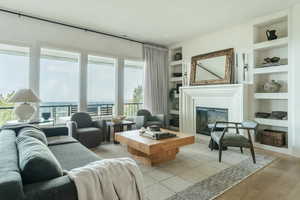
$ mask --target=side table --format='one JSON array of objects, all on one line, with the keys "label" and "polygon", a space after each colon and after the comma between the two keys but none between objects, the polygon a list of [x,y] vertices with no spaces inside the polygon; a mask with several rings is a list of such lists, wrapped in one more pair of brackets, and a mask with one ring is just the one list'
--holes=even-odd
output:
[{"label": "side table", "polygon": [[132,126],[135,125],[135,122],[124,120],[120,123],[115,123],[111,121],[108,121],[107,124],[108,130],[106,138],[106,141],[110,142],[111,128],[112,130],[112,135],[114,144],[118,144],[120,143],[115,140],[115,134],[116,132],[120,132],[124,131],[125,126],[127,129],[128,130],[132,130]]}]

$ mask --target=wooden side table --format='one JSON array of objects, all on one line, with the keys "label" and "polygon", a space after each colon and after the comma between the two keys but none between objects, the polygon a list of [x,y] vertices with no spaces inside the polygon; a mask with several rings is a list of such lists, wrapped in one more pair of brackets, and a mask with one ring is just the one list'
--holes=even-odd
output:
[{"label": "wooden side table", "polygon": [[132,130],[132,126],[135,125],[135,122],[123,120],[121,123],[116,123],[109,121],[107,122],[108,132],[107,131],[106,141],[110,142],[111,129],[112,129],[112,133],[113,141],[115,144],[119,144],[120,143],[115,140],[115,134],[116,132],[120,132],[124,131],[125,126],[127,129],[128,130]]}]

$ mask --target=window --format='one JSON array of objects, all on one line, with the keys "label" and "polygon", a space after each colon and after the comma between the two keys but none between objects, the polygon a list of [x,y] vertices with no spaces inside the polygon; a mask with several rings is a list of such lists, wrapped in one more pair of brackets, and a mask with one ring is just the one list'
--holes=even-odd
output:
[{"label": "window", "polygon": [[103,57],[93,56],[88,56],[88,79],[87,83],[88,83],[87,89],[88,111],[90,114],[99,115],[112,115],[113,111],[112,109],[115,101],[115,59]]},{"label": "window", "polygon": [[125,62],[124,77],[124,98],[125,102],[124,107],[124,114],[128,116],[134,116],[138,110],[142,107],[143,101],[144,79],[144,62],[126,60]]},{"label": "window", "polygon": [[14,119],[12,110],[14,105],[8,102],[8,99],[18,90],[24,88],[28,88],[29,86],[28,79],[29,81],[29,48],[2,44],[0,44],[0,125],[3,125],[6,121]]},{"label": "window", "polygon": [[42,102],[40,111],[43,113],[51,112],[51,116],[56,122],[64,117],[69,115],[74,112],[76,112],[78,108],[79,92],[79,54],[70,52],[56,50],[50,49],[41,49],[40,68],[40,97]]}]

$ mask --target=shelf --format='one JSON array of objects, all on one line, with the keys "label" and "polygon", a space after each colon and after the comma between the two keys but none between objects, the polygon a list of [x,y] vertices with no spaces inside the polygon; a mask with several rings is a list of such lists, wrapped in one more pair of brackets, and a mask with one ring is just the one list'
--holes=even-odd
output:
[{"label": "shelf", "polygon": [[272,146],[259,143],[260,142],[255,142],[254,145],[255,147],[267,150],[273,151],[275,152],[289,154],[290,152],[290,151],[287,146],[279,147]]},{"label": "shelf", "polygon": [[259,123],[259,124],[272,126],[283,127],[288,127],[288,120],[281,120],[271,119],[259,118],[255,118],[255,121]]},{"label": "shelf", "polygon": [[170,110],[170,114],[179,115],[179,110]]},{"label": "shelf", "polygon": [[170,66],[175,66],[182,65],[182,60],[177,60],[179,61],[172,61],[170,62]]},{"label": "shelf", "polygon": [[288,71],[288,65],[283,65],[279,66],[267,67],[255,68],[254,70],[254,74],[264,74],[279,73],[287,73]]},{"label": "shelf", "polygon": [[172,82],[181,82],[182,81],[182,77],[171,77],[170,80]]},{"label": "shelf", "polygon": [[255,93],[254,95],[256,99],[288,99],[288,93]]},{"label": "shelf", "polygon": [[286,38],[282,38],[270,41],[263,42],[255,44],[254,43],[253,49],[256,50],[264,50],[268,49],[281,47],[289,45],[288,44],[288,37],[284,37]]}]

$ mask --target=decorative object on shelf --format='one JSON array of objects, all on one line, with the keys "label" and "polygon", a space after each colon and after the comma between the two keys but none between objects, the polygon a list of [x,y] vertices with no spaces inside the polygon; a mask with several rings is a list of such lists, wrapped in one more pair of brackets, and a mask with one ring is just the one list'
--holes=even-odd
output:
[{"label": "decorative object on shelf", "polygon": [[263,88],[264,92],[271,93],[278,93],[280,90],[281,86],[282,85],[274,80],[273,80],[266,82],[263,86]]},{"label": "decorative object on shelf", "polygon": [[182,73],[180,72],[175,72],[171,74],[174,76],[172,77],[182,77]]},{"label": "decorative object on shelf", "polygon": [[187,64],[184,63],[182,66],[183,77],[182,79],[183,83],[182,81],[183,86],[188,86],[189,82],[188,79]]},{"label": "decorative object on shelf", "polygon": [[191,62],[191,70],[190,85],[196,85],[219,84],[228,84],[232,83],[234,78],[232,73],[234,65],[234,50],[233,48],[227,49],[200,55],[192,57]]},{"label": "decorative object on shelf", "polygon": [[286,138],[286,132],[280,131],[271,130],[265,129],[261,134],[261,143],[264,144],[273,146],[280,147],[284,146],[286,143],[285,136]]},{"label": "decorative object on shelf", "polygon": [[182,88],[182,83],[177,83],[176,86],[176,90],[179,95],[179,90],[181,86]]},{"label": "decorative object on shelf", "polygon": [[28,122],[34,114],[36,110],[34,106],[29,103],[36,103],[40,102],[40,100],[36,94],[30,89],[20,89],[13,95],[9,101],[9,102],[14,103],[21,103],[17,105],[16,105],[14,109],[14,112],[17,117],[19,122]]},{"label": "decorative object on shelf", "polygon": [[175,100],[177,92],[177,88],[172,88],[169,92],[169,97],[172,102]]},{"label": "decorative object on shelf", "polygon": [[255,66],[258,68],[261,67],[269,67],[276,66],[287,65],[288,63],[288,59],[284,59],[277,57],[271,57],[273,58],[268,57],[263,60],[266,62],[264,62],[260,65]]},{"label": "decorative object on shelf", "polygon": [[277,57],[274,57],[270,58],[268,57],[263,60],[267,63],[278,63],[279,62],[281,58]]},{"label": "decorative object on shelf", "polygon": [[283,120],[287,120],[288,113],[284,111],[272,111],[270,118],[275,119]]},{"label": "decorative object on shelf", "polygon": [[277,39],[278,37],[276,34],[276,30],[267,30],[266,33],[267,38],[269,41]]},{"label": "decorative object on shelf", "polygon": [[118,115],[120,116],[116,116],[112,117],[112,120],[111,121],[116,124],[120,124],[126,117],[127,116]]},{"label": "decorative object on shelf", "polygon": [[268,118],[272,115],[270,113],[260,112],[256,112],[255,115],[256,118]]},{"label": "decorative object on shelf", "polygon": [[42,114],[42,118],[45,120],[49,120],[50,116],[51,118],[51,113],[49,112],[45,112],[43,113]]},{"label": "decorative object on shelf", "polygon": [[242,54],[243,66],[243,82],[247,82],[248,73],[249,67],[248,60],[249,62],[248,55],[249,54],[244,53]]},{"label": "decorative object on shelf", "polygon": [[175,52],[174,59],[175,61],[182,60],[182,53],[178,52],[176,54]]}]

